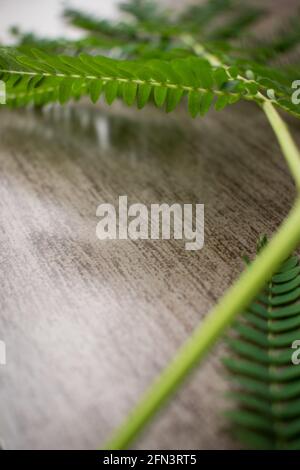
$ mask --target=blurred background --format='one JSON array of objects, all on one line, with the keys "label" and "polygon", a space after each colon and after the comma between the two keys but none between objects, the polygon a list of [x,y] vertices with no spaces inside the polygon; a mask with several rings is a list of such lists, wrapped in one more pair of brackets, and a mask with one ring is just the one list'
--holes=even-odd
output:
[{"label": "blurred background", "polygon": [[[42,2],[38,0],[1,0],[0,31],[0,43],[12,43],[13,39],[8,30],[13,26],[17,26],[24,31],[34,33],[46,37],[52,37],[63,36],[69,38],[78,38],[82,34],[79,30],[67,25],[61,16],[63,9],[68,7],[81,9],[98,17],[115,18],[119,15],[118,9],[118,5],[123,0],[107,0],[103,1],[93,0],[47,0]],[[273,15],[266,20],[262,22],[262,31],[274,22],[279,23],[292,14],[295,7],[295,0],[263,0],[243,0],[242,3],[252,5],[269,9]],[[170,10],[179,9],[190,4],[201,4],[204,0],[165,0],[158,2],[162,5],[168,6]]]},{"label": "blurred background", "polygon": [[61,13],[64,7],[70,6],[76,8],[81,8],[92,13],[110,18],[116,16],[118,0],[107,0],[103,1],[91,0],[72,0],[72,2],[65,2],[61,0],[47,0],[42,2],[39,0],[24,0],[20,2],[20,0],[1,0],[0,31],[0,41],[6,43],[12,40],[11,36],[8,31],[11,26],[16,26],[21,27],[40,35],[54,37],[61,35],[67,36],[71,38],[77,38],[81,33],[67,25],[61,17]]}]

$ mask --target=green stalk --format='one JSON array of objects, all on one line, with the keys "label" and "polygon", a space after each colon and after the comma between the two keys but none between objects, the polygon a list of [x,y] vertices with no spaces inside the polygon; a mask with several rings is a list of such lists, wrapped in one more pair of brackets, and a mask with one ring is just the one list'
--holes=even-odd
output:
[{"label": "green stalk", "polygon": [[298,149],[292,137],[286,124],[281,118],[279,114],[271,103],[266,100],[263,104],[263,108],[266,115],[277,137],[282,150],[286,159],[287,163],[294,178],[298,192],[300,192],[300,154]]},{"label": "green stalk", "polygon": [[[211,347],[238,314],[242,312],[249,305],[285,259],[300,245],[300,197],[299,195],[290,213],[276,234],[256,259],[225,294],[200,325],[186,342],[148,390],[121,426],[114,434],[104,448],[109,449],[124,449],[133,441],[155,414],[177,389],[191,371],[205,356]],[[275,132],[289,166],[297,183],[297,187],[300,191],[299,163],[300,159],[299,152],[287,128],[270,102],[263,103],[263,108]]]}]

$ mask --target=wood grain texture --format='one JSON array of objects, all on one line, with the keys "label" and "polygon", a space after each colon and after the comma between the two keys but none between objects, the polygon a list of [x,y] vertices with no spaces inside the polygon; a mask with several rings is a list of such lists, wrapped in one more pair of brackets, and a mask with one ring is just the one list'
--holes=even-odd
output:
[{"label": "wood grain texture", "polygon": [[[108,110],[102,106],[93,108],[83,102],[80,106],[52,107],[39,114],[29,111],[0,110],[0,338],[6,341],[8,365],[0,367],[0,435],[9,449],[97,448],[126,415],[138,398],[243,268],[241,255],[254,253],[257,238],[262,232],[271,235],[290,208],[294,195],[293,184],[272,133],[261,111],[251,104],[239,104],[221,113],[211,112],[206,119],[193,121],[182,109],[169,117],[151,108],[138,112],[126,109],[117,104]],[[225,348],[221,343],[137,442],[136,448],[160,449],[202,448],[233,448],[235,444],[226,431],[222,415],[226,385],[225,374],[220,361]],[[205,203],[205,248],[198,252],[185,251],[182,241],[99,241],[96,237],[96,207],[103,202],[117,203],[118,195],[128,194],[129,202]],[[291,119],[293,133],[300,145],[300,124]]]}]

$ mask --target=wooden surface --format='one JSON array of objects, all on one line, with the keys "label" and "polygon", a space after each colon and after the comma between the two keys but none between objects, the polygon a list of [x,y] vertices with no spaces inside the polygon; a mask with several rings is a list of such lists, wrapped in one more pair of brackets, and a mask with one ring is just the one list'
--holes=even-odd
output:
[{"label": "wooden surface", "polygon": [[[294,194],[293,185],[274,137],[262,113],[252,104],[240,104],[219,114],[211,112],[206,119],[193,121],[181,110],[169,117],[151,109],[138,112],[122,108],[117,104],[110,110],[101,105],[96,109],[83,104],[78,107],[52,108],[39,115],[31,111],[11,111],[1,108],[0,147],[0,337],[7,345],[7,365],[0,367],[0,435],[8,449],[97,448],[126,415],[138,398],[243,268],[242,254],[254,254],[256,239],[260,233],[272,234],[291,206]],[[136,448],[234,448],[235,444],[228,435],[222,415],[226,385],[225,373],[220,361],[225,348],[221,343],[137,442]],[[103,202],[117,203],[118,195],[127,194],[130,202],[205,203],[205,248],[197,252],[185,251],[182,241],[99,241],[96,237],[96,207]],[[300,124],[291,120],[292,131],[300,144]]]}]

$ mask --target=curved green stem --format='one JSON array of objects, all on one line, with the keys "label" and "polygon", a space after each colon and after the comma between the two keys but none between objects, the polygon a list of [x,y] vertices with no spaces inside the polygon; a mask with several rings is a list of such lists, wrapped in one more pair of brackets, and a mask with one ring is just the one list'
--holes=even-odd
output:
[{"label": "curved green stem", "polygon": [[289,131],[287,126],[278,113],[275,108],[270,102],[265,101],[262,106],[265,113],[273,129],[277,136],[280,145],[290,170],[294,178],[298,192],[300,192],[300,153]]}]

